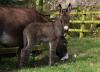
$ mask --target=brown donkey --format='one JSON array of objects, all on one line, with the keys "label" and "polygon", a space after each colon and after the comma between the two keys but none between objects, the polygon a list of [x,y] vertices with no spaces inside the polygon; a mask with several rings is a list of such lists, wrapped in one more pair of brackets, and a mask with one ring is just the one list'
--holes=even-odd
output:
[{"label": "brown donkey", "polygon": [[18,53],[17,51],[18,55],[17,53],[18,57],[18,61],[19,59],[19,57],[21,49],[22,48],[26,46],[23,46],[23,32],[24,28],[28,26],[30,23],[39,22],[47,22],[47,19],[37,11],[36,10],[35,8],[25,8],[11,7],[0,7],[0,45],[2,45],[8,48],[8,47],[12,47],[19,46]]}]

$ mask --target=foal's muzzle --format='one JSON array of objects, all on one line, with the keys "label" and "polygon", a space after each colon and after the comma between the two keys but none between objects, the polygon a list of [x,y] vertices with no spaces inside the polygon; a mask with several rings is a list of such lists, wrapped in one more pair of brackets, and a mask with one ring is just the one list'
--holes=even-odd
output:
[{"label": "foal's muzzle", "polygon": [[64,30],[67,31],[68,31],[69,27],[70,26],[64,26]]}]

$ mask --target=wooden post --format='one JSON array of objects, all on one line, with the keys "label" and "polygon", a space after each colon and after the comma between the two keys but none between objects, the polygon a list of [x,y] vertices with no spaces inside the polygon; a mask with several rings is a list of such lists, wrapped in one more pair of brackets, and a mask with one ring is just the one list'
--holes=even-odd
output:
[{"label": "wooden post", "polygon": [[40,11],[44,10],[43,9],[43,0],[36,0],[36,5],[37,7],[36,8]]},{"label": "wooden post", "polygon": [[[94,28],[94,24],[92,23],[91,22],[90,31],[93,32]],[[94,16],[93,12],[91,15],[92,19],[93,22],[94,19],[93,14]]]},{"label": "wooden post", "polygon": [[40,10],[43,11],[43,0],[40,0],[39,4],[40,6]]},{"label": "wooden post", "polygon": [[27,8],[31,8],[36,6],[35,2],[36,4],[35,0],[21,0],[24,2],[24,6]]},{"label": "wooden post", "polygon": [[85,28],[85,24],[82,24],[80,30],[81,30],[80,35],[79,39],[80,38],[83,38],[84,36],[84,32],[83,31]]},{"label": "wooden post", "polygon": [[[85,23],[81,24],[80,30],[81,30],[79,38],[83,38],[84,36],[84,32],[83,31],[85,28],[85,24],[83,24]],[[81,20],[84,21],[85,19],[84,10],[83,13]]]}]

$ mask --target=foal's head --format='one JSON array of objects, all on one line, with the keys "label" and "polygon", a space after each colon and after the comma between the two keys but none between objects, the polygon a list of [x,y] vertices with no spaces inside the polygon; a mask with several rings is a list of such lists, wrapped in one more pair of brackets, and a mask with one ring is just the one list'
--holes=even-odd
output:
[{"label": "foal's head", "polygon": [[61,5],[59,4],[58,8],[59,10],[59,18],[62,24],[63,24],[64,30],[68,30],[69,26],[69,22],[70,18],[69,13],[71,9],[71,4],[68,5],[67,9],[62,9]]}]

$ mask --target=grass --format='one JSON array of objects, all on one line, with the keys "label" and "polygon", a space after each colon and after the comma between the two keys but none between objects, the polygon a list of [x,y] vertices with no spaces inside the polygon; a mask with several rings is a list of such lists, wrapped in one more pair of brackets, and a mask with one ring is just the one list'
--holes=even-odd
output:
[{"label": "grass", "polygon": [[[24,69],[19,69],[18,71],[15,67],[16,58],[14,57],[9,57],[11,58],[7,57],[3,58],[0,60],[0,72],[12,72],[10,71],[15,72],[100,72],[100,39],[99,37],[97,38],[86,38],[80,39],[76,38],[74,39],[72,38],[67,40],[69,41],[68,46],[68,50],[70,57],[68,61],[64,62],[60,62],[56,63],[53,67],[52,65],[51,67],[45,64],[47,62],[42,60],[41,61],[42,63],[39,62],[42,57],[43,59],[44,55],[45,54],[38,55],[40,56],[35,57],[35,59],[31,57],[31,59],[30,63],[33,64],[33,63],[32,59],[33,60],[39,61],[37,62],[41,65],[32,66]],[[76,57],[76,58],[74,57],[75,55]],[[43,65],[44,64],[46,65]]]}]

